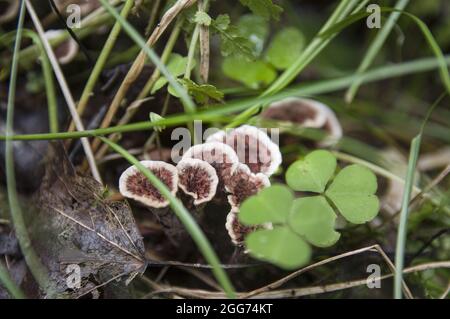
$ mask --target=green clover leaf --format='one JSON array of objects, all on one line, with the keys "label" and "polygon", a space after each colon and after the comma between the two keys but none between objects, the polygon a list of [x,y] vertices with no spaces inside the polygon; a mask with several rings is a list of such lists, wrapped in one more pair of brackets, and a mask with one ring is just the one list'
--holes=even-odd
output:
[{"label": "green clover leaf", "polygon": [[284,70],[291,66],[296,60],[300,54],[304,47],[305,40],[303,35],[298,29],[291,27],[282,30],[277,33],[271,43],[266,53],[266,57],[267,61],[273,65],[276,69],[280,70]]},{"label": "green clover leaf", "polygon": [[313,196],[309,197],[299,198],[294,201],[292,210],[289,218],[291,227],[299,234],[303,236],[312,244],[318,247],[329,247],[336,243],[340,237],[340,234],[334,230],[335,223],[337,216],[332,208],[323,196]]},{"label": "green clover leaf", "polygon": [[250,233],[245,239],[245,243],[248,248],[251,255],[259,259],[268,261],[286,269],[293,269],[308,262],[311,254],[311,248],[303,239],[296,234],[287,226],[279,226],[272,229],[263,229]]},{"label": "green clover leaf", "polygon": [[332,153],[324,150],[317,150],[307,155],[303,160],[299,160],[293,163],[288,169],[286,173],[286,180],[288,185],[293,189],[297,191],[305,191],[321,193],[324,192],[326,186],[329,180],[335,171],[337,163],[336,159]]},{"label": "green clover leaf", "polygon": [[274,185],[260,191],[257,196],[252,196],[242,204],[239,215],[239,218],[241,222],[247,225],[257,225],[270,222],[280,224],[286,223],[294,198],[292,191],[282,185]]},{"label": "green clover leaf", "polygon": [[376,176],[368,168],[355,164],[348,166],[341,170],[325,193],[327,197],[331,199],[343,216],[351,223],[358,224],[364,223],[371,220],[377,215],[379,208],[379,201],[375,193],[377,189],[377,183]]}]

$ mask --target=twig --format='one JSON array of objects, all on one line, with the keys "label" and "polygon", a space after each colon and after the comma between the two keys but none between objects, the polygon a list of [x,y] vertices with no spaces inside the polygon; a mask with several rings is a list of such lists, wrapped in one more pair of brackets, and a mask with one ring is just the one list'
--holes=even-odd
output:
[{"label": "twig", "polygon": [[[340,283],[326,285],[298,288],[277,290],[273,291],[265,291],[258,294],[257,298],[290,298],[336,291],[364,285],[367,284],[367,278]],[[166,293],[173,293],[192,298],[204,298],[208,299],[213,298],[225,298],[224,293],[197,289],[193,289],[163,285],[153,286],[160,289],[152,292],[151,295]],[[450,261],[445,261],[441,262],[437,262],[427,263],[403,269],[403,273],[406,274],[430,269],[443,268],[450,268]],[[257,296],[246,292],[237,293],[238,298],[243,299]],[[378,277],[371,278],[376,281],[394,277],[393,274],[389,274]]]},{"label": "twig", "polygon": [[[206,83],[208,82],[209,73],[210,57],[210,40],[209,27],[204,25],[200,25],[200,36],[199,40],[200,44],[200,66],[199,70],[200,76],[203,82]],[[199,3],[199,9],[207,12],[208,4],[209,0],[201,0]]]},{"label": "twig", "polygon": [[[250,292],[243,297],[246,298],[256,295],[258,295],[262,293],[273,289],[279,287],[287,282],[300,275],[306,272],[319,266],[324,265],[337,260],[362,253],[367,251],[371,251],[376,250],[382,257],[386,262],[393,273],[395,271],[395,267],[393,264],[378,244],[370,246],[348,252],[335,256],[307,266],[292,273],[270,284],[257,289]],[[412,298],[412,296],[408,288],[403,281],[403,287],[407,295]]]},{"label": "twig", "polygon": [[[75,103],[59,64],[51,46],[46,38],[41,24],[33,6],[29,0],[25,0],[28,11],[33,21],[33,23],[42,41],[48,57],[55,73],[69,109],[78,131],[84,131],[84,126],[76,110]],[[101,178],[96,165],[94,157],[87,138],[82,138],[81,140],[93,177],[102,184]]]},{"label": "twig", "polygon": [[440,299],[445,299],[450,292],[450,282],[449,282],[447,287],[446,289],[440,297]]}]

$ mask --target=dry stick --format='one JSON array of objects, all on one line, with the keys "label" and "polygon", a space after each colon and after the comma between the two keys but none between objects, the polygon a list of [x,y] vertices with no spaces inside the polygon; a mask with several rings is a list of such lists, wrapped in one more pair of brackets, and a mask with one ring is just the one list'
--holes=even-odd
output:
[{"label": "dry stick", "polygon": [[[70,112],[78,131],[84,131],[84,127],[76,110],[75,103],[64,76],[52,48],[44,34],[44,31],[37,15],[30,1],[26,0],[27,9],[30,15],[34,25],[41,39],[57,79],[64,96]],[[93,177],[102,184],[101,178],[96,165],[94,157],[87,138],[82,138],[81,140]]]},{"label": "dry stick", "polygon": [[450,292],[450,280],[446,289],[440,297],[440,299],[445,299]]},{"label": "dry stick", "polygon": [[[148,95],[161,74],[160,70],[156,68],[134,102],[133,102],[128,106],[126,111],[119,121],[117,125],[123,125],[128,124],[136,112],[138,111],[139,107],[132,107],[136,102],[144,99]],[[165,48],[161,56],[161,62],[166,63],[171,53],[180,33],[182,24],[180,19],[175,25],[173,30],[168,40]],[[100,161],[109,149],[109,145],[102,145],[98,151],[97,151],[95,158]],[[108,138],[116,143],[120,138],[121,134],[113,133]]]},{"label": "dry stick", "polygon": [[[387,263],[391,271],[394,272],[395,268],[392,262],[387,256],[378,244],[370,246],[348,252],[335,256],[307,266],[292,273],[270,284],[249,292],[242,297],[246,298],[263,293],[264,292],[278,287],[282,285],[301,274],[319,266],[324,265],[337,260],[368,251],[372,251],[375,249],[383,258]],[[412,297],[410,292],[405,283],[403,283],[404,290],[406,295]]]},{"label": "dry stick", "polygon": [[[271,291],[266,291],[258,295],[258,298],[288,298],[312,295],[341,290],[364,285],[367,285],[367,278],[363,279],[340,283],[325,285],[300,288],[296,288]],[[158,285],[153,285],[154,289],[158,289],[147,295],[147,296],[165,293],[173,293],[187,297],[202,298],[223,298],[227,297],[223,293],[197,289],[192,289],[181,287],[174,287]],[[437,262],[427,263],[403,269],[404,274],[439,268],[450,268],[450,261],[444,261],[442,262]],[[376,281],[394,277],[393,274],[388,274],[383,276],[371,278]],[[250,293],[237,293],[237,297],[241,299],[247,298]]]},{"label": "dry stick", "polygon": [[[110,125],[124,98],[130,87],[135,81],[141,73],[145,63],[146,57],[147,56],[144,50],[141,50],[139,54],[133,63],[120,86],[112,102],[104,119],[101,124],[100,128],[105,128]],[[196,2],[198,0],[179,0],[166,12],[148,40],[146,44],[149,47],[153,46],[172,21],[178,15],[180,11]],[[99,139],[95,139],[92,144],[92,148],[95,152],[97,150],[101,142]]]},{"label": "dry stick", "polygon": [[[199,43],[200,41],[200,76],[203,82],[206,83],[208,82],[210,61],[210,40],[209,27],[205,25],[201,25],[200,28]],[[207,7],[207,1],[199,0],[199,6],[200,10],[206,11]]]},{"label": "dry stick", "polygon": [[[97,59],[97,61],[89,77],[77,106],[77,112],[81,117],[85,109],[92,94],[95,85],[102,71],[113,48],[119,35],[121,30],[121,26],[120,22],[116,21]],[[130,11],[133,6],[134,0],[127,0],[121,12],[121,16],[125,18],[127,17]],[[72,121],[69,127],[69,132],[74,130],[75,126],[74,122]]]}]

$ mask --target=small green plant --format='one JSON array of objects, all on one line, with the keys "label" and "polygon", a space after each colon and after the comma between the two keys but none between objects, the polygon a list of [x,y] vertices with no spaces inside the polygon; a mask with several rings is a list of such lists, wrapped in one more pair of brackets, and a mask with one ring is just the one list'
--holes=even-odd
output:
[{"label": "small green plant", "polygon": [[[334,176],[337,166],[337,160],[331,152],[323,150],[318,150],[307,155],[304,159],[294,162],[288,169],[286,173],[286,181],[289,186],[277,184],[263,190],[243,203],[239,215],[239,220],[245,225],[256,226],[272,224],[271,228],[263,227],[249,234],[245,239],[245,244],[251,255],[259,259],[266,260],[283,268],[290,269],[298,267],[308,262],[311,254],[310,244],[317,247],[328,247],[333,245],[340,239],[340,233],[334,230],[338,212],[348,221],[355,224],[360,224],[370,221],[377,215],[379,208],[379,201],[375,193],[377,189],[377,183],[376,176],[368,169],[360,165],[349,165],[342,169]],[[297,191],[314,193],[314,195],[295,198],[293,190]]]}]

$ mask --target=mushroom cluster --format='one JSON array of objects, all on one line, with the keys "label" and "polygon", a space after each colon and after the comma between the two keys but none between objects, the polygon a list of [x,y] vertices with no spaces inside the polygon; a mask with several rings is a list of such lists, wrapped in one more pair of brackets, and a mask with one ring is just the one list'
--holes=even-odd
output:
[{"label": "mushroom cluster", "polygon": [[[142,161],[141,163],[151,171],[168,187],[172,194],[177,195],[185,201],[189,199],[188,206],[197,207],[211,201],[213,198],[227,200],[231,207],[227,217],[225,225],[233,243],[241,246],[245,234],[255,229],[240,224],[237,216],[240,206],[244,200],[270,185],[269,177],[276,171],[281,162],[281,154],[278,146],[269,137],[265,132],[253,126],[244,125],[237,128],[225,131],[220,131],[208,137],[205,143],[195,145],[188,149],[176,166],[160,161]],[[119,189],[122,195],[135,200],[152,209],[167,207],[169,203],[162,195],[134,165],[122,173],[119,182]]]}]

